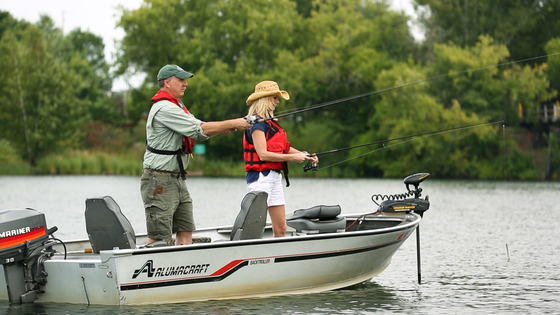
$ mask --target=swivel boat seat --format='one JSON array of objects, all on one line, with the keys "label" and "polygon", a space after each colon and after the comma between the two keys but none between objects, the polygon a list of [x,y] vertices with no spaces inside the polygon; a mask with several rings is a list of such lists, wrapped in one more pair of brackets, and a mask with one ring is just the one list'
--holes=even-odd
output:
[{"label": "swivel boat seat", "polygon": [[264,232],[264,228],[266,224],[267,212],[267,200],[268,194],[265,192],[250,192],[246,194],[241,203],[241,209],[234,223],[231,233],[230,240],[236,240],[259,239],[263,237]]},{"label": "swivel boat seat", "polygon": [[344,217],[339,216],[341,209],[339,205],[319,205],[306,209],[301,209],[294,211],[290,217],[286,219],[288,226],[294,229],[299,233],[315,234],[322,233],[344,232],[346,227],[346,221]]},{"label": "swivel boat seat", "polygon": [[125,217],[120,208],[113,198],[109,196],[102,197],[90,198],[86,199],[86,208],[85,212],[86,228],[91,245],[94,253],[98,253],[102,250],[111,250],[115,248],[124,249],[132,249],[136,248],[136,241],[134,229],[128,219]]}]

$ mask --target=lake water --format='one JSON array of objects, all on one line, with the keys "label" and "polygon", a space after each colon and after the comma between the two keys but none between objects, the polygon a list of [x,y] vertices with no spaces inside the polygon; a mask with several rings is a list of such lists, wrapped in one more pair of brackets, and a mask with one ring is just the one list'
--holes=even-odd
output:
[{"label": "lake water", "polygon": [[[422,265],[422,284],[417,284],[416,239],[412,235],[397,252],[388,268],[373,280],[350,288],[317,294],[269,298],[159,305],[115,307],[57,304],[10,305],[0,301],[0,313],[11,314],[236,314],[362,314],[385,313],[418,314],[531,314],[558,313],[560,308],[560,182],[447,181],[429,178],[421,184],[424,195],[429,195],[431,206],[420,225]],[[56,237],[63,239],[87,238],[84,219],[85,198],[108,195],[115,199],[138,233],[146,230],[139,188],[139,177],[115,176],[0,176],[0,209],[29,207],[46,213],[48,227],[57,226]],[[340,204],[345,214],[377,209],[371,198],[372,194],[392,194],[406,192],[402,180],[372,179],[322,179],[292,178],[290,187],[286,188],[287,212],[320,204]],[[198,227],[232,224],[245,194],[245,184],[242,178],[200,178],[188,178],[187,183],[195,204],[195,218]]]}]

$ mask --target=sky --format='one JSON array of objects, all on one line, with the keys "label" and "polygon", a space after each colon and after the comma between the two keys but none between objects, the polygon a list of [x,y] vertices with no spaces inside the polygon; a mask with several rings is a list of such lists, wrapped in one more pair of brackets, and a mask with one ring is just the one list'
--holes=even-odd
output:
[{"label": "sky", "polygon": [[[15,19],[25,20],[32,23],[36,23],[41,15],[49,15],[57,27],[61,28],[65,34],[76,28],[90,32],[103,38],[105,46],[105,55],[108,62],[112,63],[115,59],[115,41],[124,38],[124,31],[115,25],[120,18],[117,8],[120,4],[127,9],[132,10],[139,8],[144,0],[45,0],[0,0],[0,10],[9,12]],[[114,81],[113,90],[117,91],[139,86],[144,76],[138,76],[130,78],[120,78]],[[391,7],[396,10],[402,10],[408,15],[414,17],[414,11],[409,0],[391,0]]]}]

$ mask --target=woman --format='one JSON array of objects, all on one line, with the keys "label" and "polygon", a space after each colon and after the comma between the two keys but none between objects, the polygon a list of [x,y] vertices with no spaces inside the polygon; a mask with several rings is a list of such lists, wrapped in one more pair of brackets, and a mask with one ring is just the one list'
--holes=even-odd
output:
[{"label": "woman", "polygon": [[278,83],[271,81],[262,81],[255,86],[255,91],[248,98],[246,102],[249,106],[248,117],[255,116],[260,122],[253,124],[251,128],[244,132],[243,144],[247,186],[248,192],[257,191],[264,191],[268,193],[268,210],[272,223],[274,237],[285,236],[286,228],[284,195],[281,181],[282,177],[280,171],[284,170],[288,187],[289,183],[287,176],[287,161],[294,161],[300,163],[307,160],[318,164],[318,158],[291,147],[286,133],[274,118],[274,111],[279,102],[280,97],[286,100],[290,98],[287,92],[279,89]]}]

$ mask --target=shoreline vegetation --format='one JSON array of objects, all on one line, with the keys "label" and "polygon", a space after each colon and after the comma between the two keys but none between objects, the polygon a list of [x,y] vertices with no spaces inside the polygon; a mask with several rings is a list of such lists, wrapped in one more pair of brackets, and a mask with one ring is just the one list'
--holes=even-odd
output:
[{"label": "shoreline vegetation", "polygon": [[[19,159],[12,159],[8,161],[0,159],[0,176],[9,175],[135,175],[140,176],[142,171],[142,156],[128,156],[102,152],[75,151],[64,154],[50,155],[39,159],[36,166],[32,168],[29,163]],[[193,156],[187,169],[187,176],[232,177],[244,177],[245,173],[242,161],[222,161],[210,160],[203,156]],[[298,177],[303,174],[302,168],[303,164],[291,165],[290,172],[290,176]],[[319,174],[315,172],[306,173],[305,176],[322,177],[341,177],[340,174],[336,174],[331,171],[325,174]]]},{"label": "shoreline vegetation", "polygon": [[[140,176],[142,171],[142,153],[131,154],[83,151],[71,151],[64,154],[52,154],[39,159],[34,167],[27,162],[12,155],[8,158],[0,156],[0,176],[21,175],[117,175]],[[187,176],[193,177],[197,176],[216,177],[244,177],[245,173],[242,161],[213,160],[201,155],[195,155],[187,168]],[[303,172],[303,164],[290,163],[289,177],[345,178],[357,178],[361,177],[348,168],[335,168],[322,169],[318,172],[311,171]],[[520,178],[471,178],[481,180],[534,180],[538,181],[557,180],[557,178],[547,179],[543,176],[545,169],[534,172],[529,172]],[[531,154],[536,161],[544,162],[546,153],[542,150],[533,150]]]},{"label": "shoreline vegetation", "polygon": [[[138,124],[131,133],[111,128],[97,128],[106,131],[98,140],[92,142],[90,149],[71,149],[50,153],[40,157],[32,164],[20,157],[15,147],[9,141],[0,139],[0,175],[112,175],[141,176],[143,157],[145,151],[144,124]],[[535,135],[527,131],[513,130],[503,136],[518,144],[517,159],[510,158],[506,151],[512,150],[512,146],[504,144],[503,150],[489,166],[487,162],[480,161],[487,169],[478,167],[474,164],[475,170],[470,176],[453,177],[445,174],[444,170],[435,165],[421,165],[406,163],[401,165],[399,174],[410,174],[418,172],[430,172],[434,177],[445,179],[498,180],[522,180],[537,181],[558,180],[558,171],[559,167],[553,158],[558,155],[558,150],[544,147],[533,140]],[[355,160],[351,156],[323,155],[319,163],[319,171],[303,171],[304,164],[289,163],[289,176],[294,178],[299,177],[332,178],[401,178],[384,174],[377,176],[364,174],[360,167],[352,164]],[[210,154],[206,148],[205,153],[193,155],[187,168],[187,176],[224,177],[245,177],[243,159],[223,158],[213,150]],[[303,137],[287,123],[290,132],[299,136],[298,146],[312,148],[316,137]],[[382,159],[382,152],[367,157],[378,161]],[[317,135],[319,131],[313,129],[301,133]],[[374,146],[369,153],[375,152],[380,149]],[[369,154],[364,152],[354,156],[358,157]],[[477,157],[468,160],[473,164]],[[550,179],[546,177],[547,172],[551,173]],[[516,169],[521,171],[509,173]]]}]

